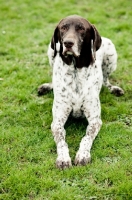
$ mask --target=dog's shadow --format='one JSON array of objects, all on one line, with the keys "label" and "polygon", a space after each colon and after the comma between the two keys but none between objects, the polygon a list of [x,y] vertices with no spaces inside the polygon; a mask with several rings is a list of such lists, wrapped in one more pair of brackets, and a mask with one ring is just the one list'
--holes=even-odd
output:
[{"label": "dog's shadow", "polygon": [[86,118],[85,117],[81,118],[83,117],[78,118],[72,117],[71,114],[68,118],[67,123],[66,121],[65,127],[66,129],[73,125],[77,128],[75,129],[79,129],[80,127],[84,128],[83,127],[88,125],[88,122]]},{"label": "dog's shadow", "polygon": [[73,154],[78,150],[80,142],[81,142],[81,140],[86,133],[86,130],[88,123],[86,119],[87,118],[74,118],[71,116],[70,115],[65,125],[66,135],[66,140],[67,142],[71,153]]}]

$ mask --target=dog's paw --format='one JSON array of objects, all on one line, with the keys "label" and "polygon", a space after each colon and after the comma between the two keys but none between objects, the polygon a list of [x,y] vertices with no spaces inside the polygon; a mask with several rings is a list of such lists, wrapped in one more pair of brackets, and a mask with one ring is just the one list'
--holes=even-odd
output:
[{"label": "dog's paw", "polygon": [[75,165],[84,166],[91,162],[91,157],[90,152],[86,151],[80,152],[79,150],[76,155],[75,162],[74,160]]},{"label": "dog's paw", "polygon": [[69,156],[63,157],[61,157],[59,156],[56,161],[56,167],[63,170],[63,169],[70,168],[72,166],[71,159]]},{"label": "dog's paw", "polygon": [[46,83],[41,85],[38,87],[38,96],[45,95],[46,94],[53,89],[52,86],[52,84],[50,83]]},{"label": "dog's paw", "polygon": [[114,94],[114,95],[119,97],[120,96],[124,95],[124,90],[121,88],[117,86],[112,86],[111,89],[110,89],[112,94]]}]

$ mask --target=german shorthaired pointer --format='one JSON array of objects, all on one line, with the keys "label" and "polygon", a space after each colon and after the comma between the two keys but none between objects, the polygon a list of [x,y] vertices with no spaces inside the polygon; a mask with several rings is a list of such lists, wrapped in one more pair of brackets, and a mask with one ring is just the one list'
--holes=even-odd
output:
[{"label": "german shorthaired pointer", "polygon": [[48,55],[50,64],[53,68],[53,79],[52,83],[45,83],[38,88],[38,94],[41,95],[53,89],[54,94],[53,109],[52,107],[53,116],[53,120],[51,127],[55,142],[57,146],[57,152],[58,156],[56,162],[56,166],[61,169],[70,167],[72,164],[67,143],[65,141],[66,132],[64,128],[65,123],[67,120],[70,113],[75,117],[85,116],[88,121],[88,126],[86,130],[86,135],[82,138],[79,149],[75,158],[75,165],[85,165],[90,162],[91,159],[90,152],[93,142],[99,131],[102,124],[101,117],[101,111],[99,95],[102,85],[105,85],[111,92],[118,96],[123,95],[124,91],[120,87],[111,85],[108,78],[111,72],[112,72],[116,69],[117,59],[117,54],[114,46],[111,40],[100,36],[94,25],[89,22],[85,19],[79,16],[73,15],[65,18],[60,21],[55,29],[48,51]]}]

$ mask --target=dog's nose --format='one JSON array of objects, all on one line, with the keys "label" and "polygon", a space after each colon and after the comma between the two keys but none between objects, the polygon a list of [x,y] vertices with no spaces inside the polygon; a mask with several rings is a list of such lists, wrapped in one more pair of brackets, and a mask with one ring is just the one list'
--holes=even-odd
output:
[{"label": "dog's nose", "polygon": [[64,44],[66,48],[70,48],[75,44],[71,41],[65,41]]}]

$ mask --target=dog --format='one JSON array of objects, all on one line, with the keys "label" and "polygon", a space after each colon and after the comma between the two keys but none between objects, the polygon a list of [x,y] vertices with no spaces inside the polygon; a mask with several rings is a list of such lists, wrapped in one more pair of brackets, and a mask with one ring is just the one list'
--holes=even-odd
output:
[{"label": "dog", "polygon": [[72,15],[61,20],[56,27],[48,49],[49,62],[53,69],[52,83],[45,83],[38,88],[38,94],[41,95],[53,89],[54,97],[52,112],[53,114],[53,120],[51,126],[51,128],[57,148],[57,152],[58,156],[56,162],[56,166],[61,169],[68,168],[72,166],[71,158],[70,158],[68,146],[65,140],[66,133],[64,126],[70,114],[71,114],[75,117],[85,116],[88,122],[88,125],[86,129],[86,135],[82,138],[79,149],[75,158],[75,165],[85,165],[91,161],[91,157],[90,152],[93,142],[97,135],[102,125],[100,100],[99,96],[102,85],[106,86],[110,92],[118,96],[124,95],[124,90],[117,86],[113,86],[109,81],[109,75],[116,69],[117,63],[117,55],[115,47],[111,40],[107,38],[101,37],[95,26],[82,17],[76,15]]}]

